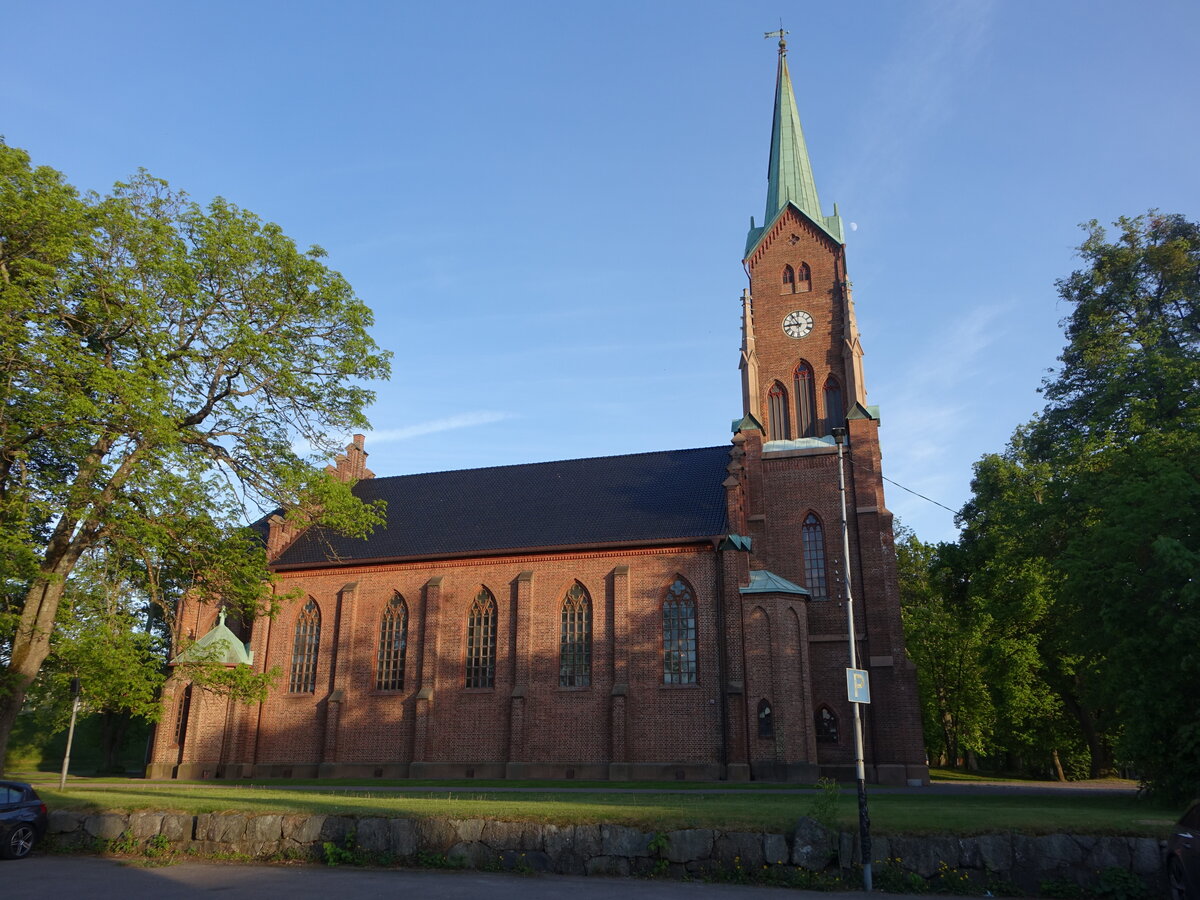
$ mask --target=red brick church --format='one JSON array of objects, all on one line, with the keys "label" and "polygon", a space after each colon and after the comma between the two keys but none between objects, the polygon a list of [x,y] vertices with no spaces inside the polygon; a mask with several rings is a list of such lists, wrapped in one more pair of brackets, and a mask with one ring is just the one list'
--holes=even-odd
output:
[{"label": "red brick church", "polygon": [[[744,293],[741,359],[743,407],[727,446],[390,477],[373,477],[359,435],[335,468],[364,500],[386,500],[388,521],[365,542],[314,529],[290,534],[277,517],[261,524],[282,589],[302,588],[304,598],[237,637],[210,606],[184,605],[178,625],[227,661],[284,673],[265,701],[249,707],[188,685],[183,667],[169,680],[148,774],[151,778],[334,777],[814,780],[820,775],[854,779],[853,713],[846,694],[849,647],[845,597],[847,575],[853,591],[858,666],[870,671],[871,704],[863,708],[867,780],[892,784],[927,781],[914,669],[904,651],[890,514],[883,500],[878,410],[867,401],[840,216],[822,215],[781,40],[764,225],[750,229],[743,260],[751,283]],[[844,428],[849,554],[844,562],[836,428]]]}]

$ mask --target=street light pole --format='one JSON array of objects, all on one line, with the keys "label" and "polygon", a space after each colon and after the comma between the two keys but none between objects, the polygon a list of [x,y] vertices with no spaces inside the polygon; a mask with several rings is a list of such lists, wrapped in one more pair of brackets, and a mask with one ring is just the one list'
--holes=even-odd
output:
[{"label": "street light pole", "polygon": [[65,752],[60,776],[59,791],[65,790],[73,738],[80,701],[81,685],[78,677],[71,679],[71,692],[73,697],[71,717]]},{"label": "street light pole", "polygon": [[[837,446],[843,561],[843,571],[848,628],[850,670],[858,670],[855,623],[853,605],[844,463],[844,446],[847,430],[843,427],[834,427],[832,433]],[[856,764],[856,773],[863,880],[864,890],[873,891],[869,813],[867,803],[862,723],[859,702],[852,702]]]}]

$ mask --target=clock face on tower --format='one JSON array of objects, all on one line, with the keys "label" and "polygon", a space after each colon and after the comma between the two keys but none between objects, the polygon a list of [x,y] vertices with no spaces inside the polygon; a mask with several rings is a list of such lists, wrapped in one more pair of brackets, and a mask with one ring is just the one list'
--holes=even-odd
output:
[{"label": "clock face on tower", "polygon": [[797,310],[788,314],[783,320],[782,326],[785,333],[791,338],[802,338],[809,334],[813,327],[814,321],[810,314],[802,310]]}]

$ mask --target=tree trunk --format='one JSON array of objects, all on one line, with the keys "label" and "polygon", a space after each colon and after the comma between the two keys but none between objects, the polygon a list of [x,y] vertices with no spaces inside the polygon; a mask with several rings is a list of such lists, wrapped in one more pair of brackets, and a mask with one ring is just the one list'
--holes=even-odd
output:
[{"label": "tree trunk", "polygon": [[[0,773],[4,772],[4,761],[12,731],[30,685],[40,669],[50,650],[50,636],[65,586],[65,577],[43,574],[34,583],[25,597],[21,619],[14,635],[10,660],[3,679],[3,689],[0,693]],[[72,558],[66,570],[76,561]]]},{"label": "tree trunk", "polygon": [[1105,777],[1112,774],[1112,754],[1111,749],[1098,730],[1091,712],[1069,691],[1060,692],[1065,704],[1079,724],[1082,735],[1090,750],[1090,777],[1094,779]]},{"label": "tree trunk", "polygon": [[1065,782],[1067,781],[1057,749],[1052,749],[1052,760],[1058,782]]}]

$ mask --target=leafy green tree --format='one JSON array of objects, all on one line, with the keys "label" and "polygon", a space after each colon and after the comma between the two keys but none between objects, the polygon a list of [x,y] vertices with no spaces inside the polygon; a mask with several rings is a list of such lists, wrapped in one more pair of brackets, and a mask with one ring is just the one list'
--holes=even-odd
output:
[{"label": "leafy green tree", "polygon": [[907,651],[916,665],[927,751],[930,759],[944,766],[956,767],[960,759],[972,759],[987,751],[996,713],[988,684],[985,664],[988,617],[969,606],[963,586],[945,557],[955,554],[956,547],[947,544],[931,545],[919,541],[910,529],[899,528],[896,542],[902,613]]},{"label": "leafy green tree", "polygon": [[320,248],[301,251],[276,227],[220,198],[203,208],[143,171],[105,196],[81,196],[53,169],[32,166],[26,153],[0,144],[0,423],[0,576],[4,610],[0,628],[0,759],[29,686],[48,655],[63,599],[79,560],[96,550],[130,562],[126,570],[160,603],[184,590],[241,609],[248,616],[271,612],[274,602],[262,548],[235,527],[259,508],[281,508],[304,521],[318,521],[348,533],[363,534],[380,521],[380,510],[362,504],[293,448],[307,443],[320,455],[366,423],[363,411],[373,396],[362,382],[387,376],[388,360],[367,334],[372,315],[341,276],[324,265]]},{"label": "leafy green tree", "polygon": [[1121,756],[1131,762],[1151,789],[1177,797],[1200,791],[1200,594],[1200,410],[1195,401],[1200,383],[1200,226],[1178,215],[1151,214],[1117,221],[1115,238],[1093,221],[1080,251],[1085,266],[1059,283],[1060,295],[1071,307],[1060,370],[1045,386],[1049,406],[1030,432],[1029,450],[1050,465],[1053,514],[1061,536],[1054,559],[1064,578],[1058,589],[1061,605],[1076,614],[1082,661],[1095,669],[1093,694],[1108,714]]}]

